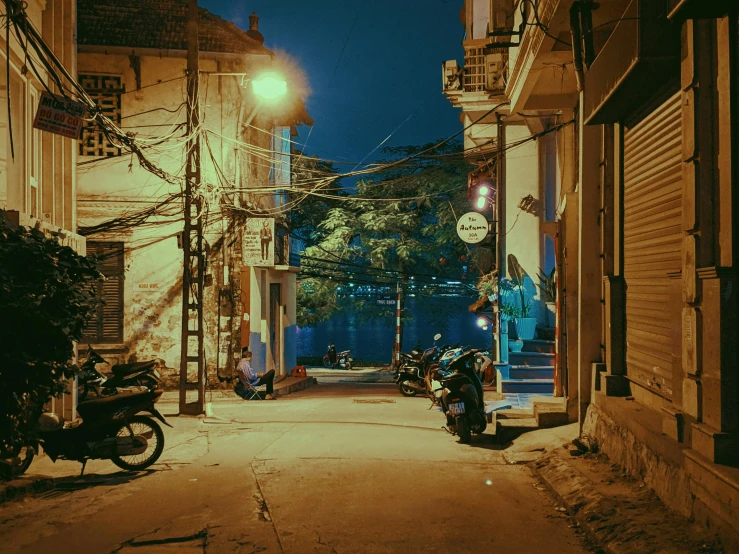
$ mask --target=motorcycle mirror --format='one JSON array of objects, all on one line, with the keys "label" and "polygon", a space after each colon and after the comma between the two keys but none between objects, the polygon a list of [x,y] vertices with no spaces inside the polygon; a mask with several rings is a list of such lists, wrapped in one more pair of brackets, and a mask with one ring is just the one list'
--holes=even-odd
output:
[{"label": "motorcycle mirror", "polygon": [[442,335],[437,333],[434,337],[434,341],[436,341],[440,340]]}]

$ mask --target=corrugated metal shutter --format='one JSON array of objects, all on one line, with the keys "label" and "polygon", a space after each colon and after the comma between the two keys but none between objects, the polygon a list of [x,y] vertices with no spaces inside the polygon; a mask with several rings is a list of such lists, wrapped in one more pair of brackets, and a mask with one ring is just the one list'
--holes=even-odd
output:
[{"label": "corrugated metal shutter", "polygon": [[96,316],[89,321],[83,333],[83,340],[98,343],[114,343],[123,341],[123,296],[124,274],[124,244],[119,242],[87,242],[87,256],[97,259],[97,269],[106,277],[95,285],[95,291],[98,297],[102,302],[98,309]]},{"label": "corrugated metal shutter", "polygon": [[637,383],[669,399],[672,397],[672,328],[680,323],[671,316],[670,303],[681,302],[681,298],[673,298],[669,275],[681,271],[682,163],[681,94],[677,93],[634,127],[626,130],[624,137],[624,275],[626,283],[626,354],[627,376]]}]

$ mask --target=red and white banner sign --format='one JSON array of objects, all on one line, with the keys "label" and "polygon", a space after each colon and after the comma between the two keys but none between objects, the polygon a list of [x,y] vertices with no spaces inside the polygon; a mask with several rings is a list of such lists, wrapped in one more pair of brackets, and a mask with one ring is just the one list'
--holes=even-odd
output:
[{"label": "red and white banner sign", "polygon": [[34,128],[64,136],[68,138],[78,139],[86,110],[86,105],[60,96],[51,94],[47,92],[42,92],[33,124]]}]

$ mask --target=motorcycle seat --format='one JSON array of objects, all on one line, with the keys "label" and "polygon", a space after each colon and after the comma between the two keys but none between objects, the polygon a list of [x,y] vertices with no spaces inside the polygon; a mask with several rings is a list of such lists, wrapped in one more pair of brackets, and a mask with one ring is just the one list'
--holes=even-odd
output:
[{"label": "motorcycle seat", "polygon": [[111,368],[112,372],[116,375],[126,375],[151,368],[152,368],[158,364],[155,360],[144,362],[136,362],[125,364],[121,364],[115,365]]},{"label": "motorcycle seat", "polygon": [[135,400],[140,397],[143,399],[146,395],[150,394],[147,390],[140,392],[135,392],[106,396],[85,401],[78,404],[77,411],[83,420],[106,410],[114,410],[117,404],[125,405],[130,403],[132,399]]}]

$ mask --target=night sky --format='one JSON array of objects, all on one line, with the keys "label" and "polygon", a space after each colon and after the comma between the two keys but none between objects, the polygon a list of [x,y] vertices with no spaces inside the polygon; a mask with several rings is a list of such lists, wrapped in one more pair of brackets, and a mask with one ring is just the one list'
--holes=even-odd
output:
[{"label": "night sky", "polygon": [[[265,47],[289,54],[306,73],[311,91],[307,99],[308,110],[316,122],[309,139],[307,127],[301,127],[299,142],[307,142],[306,153],[324,158],[358,163],[411,115],[416,114],[396,132],[385,145],[421,144],[448,136],[460,130],[459,110],[453,108],[441,92],[441,62],[448,59],[461,59],[464,29],[459,20],[460,0],[270,0],[200,0],[199,5],[247,30],[251,12],[255,10],[260,18],[259,30],[265,37]],[[377,158],[377,152],[366,160]]]}]

